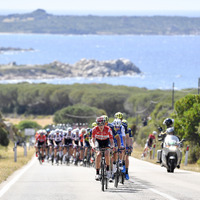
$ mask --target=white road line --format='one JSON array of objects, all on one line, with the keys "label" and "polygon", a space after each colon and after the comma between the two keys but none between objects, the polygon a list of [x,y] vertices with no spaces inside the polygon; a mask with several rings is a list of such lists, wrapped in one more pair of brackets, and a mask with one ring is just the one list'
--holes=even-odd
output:
[{"label": "white road line", "polygon": [[129,181],[130,181],[139,185],[140,185],[145,188],[163,197],[169,200],[179,200],[165,193],[159,191],[155,189],[149,187],[143,184],[132,179],[129,179]]},{"label": "white road line", "polygon": [[21,169],[20,170],[19,174],[18,174],[13,178],[12,178],[10,182],[6,183],[6,184],[0,191],[0,197],[2,197],[9,189],[25,172],[34,164],[35,160],[35,158],[33,158],[28,164]]}]

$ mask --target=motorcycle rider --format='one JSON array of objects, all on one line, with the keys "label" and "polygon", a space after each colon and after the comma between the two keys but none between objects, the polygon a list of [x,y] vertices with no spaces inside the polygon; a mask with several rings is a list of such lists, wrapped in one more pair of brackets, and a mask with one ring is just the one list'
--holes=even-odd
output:
[{"label": "motorcycle rider", "polygon": [[166,125],[167,128],[165,132],[164,133],[162,127],[159,127],[159,131],[161,132],[158,136],[159,140],[158,138],[158,141],[162,141],[161,146],[162,149],[161,150],[160,159],[156,162],[159,163],[162,165],[162,156],[163,142],[167,134],[173,134],[174,136],[174,128],[173,126],[174,120],[170,118],[166,118],[163,122],[163,125]]}]

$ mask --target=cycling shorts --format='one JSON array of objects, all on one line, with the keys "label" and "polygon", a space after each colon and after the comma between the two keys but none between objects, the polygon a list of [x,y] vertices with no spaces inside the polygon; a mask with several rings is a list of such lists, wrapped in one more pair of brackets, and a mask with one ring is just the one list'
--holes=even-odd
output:
[{"label": "cycling shorts", "polygon": [[101,148],[105,148],[110,146],[110,143],[109,138],[105,140],[100,140],[96,139],[96,140],[98,143],[98,147]]},{"label": "cycling shorts", "polygon": [[90,147],[90,143],[87,141],[85,141],[85,147]]}]

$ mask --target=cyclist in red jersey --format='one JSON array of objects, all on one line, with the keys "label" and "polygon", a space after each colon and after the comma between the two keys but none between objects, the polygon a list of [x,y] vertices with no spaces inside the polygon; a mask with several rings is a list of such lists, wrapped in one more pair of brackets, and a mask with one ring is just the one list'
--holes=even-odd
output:
[{"label": "cyclist in red jersey", "polygon": [[153,143],[156,141],[155,135],[158,133],[155,131],[154,131],[150,134],[149,135],[145,145],[143,152],[141,157],[144,158],[142,157],[146,157],[148,150],[149,148],[151,151]]},{"label": "cyclist in red jersey", "polygon": [[[109,127],[105,125],[105,121],[103,117],[98,117],[96,120],[97,126],[95,126],[92,130],[92,143],[93,149],[95,146],[95,142],[97,142],[99,148],[105,148],[110,146],[113,147],[113,138],[112,131]],[[99,172],[100,169],[101,153],[102,152],[98,151],[96,153],[96,174],[95,178],[97,181],[101,179]],[[105,157],[107,172],[107,176],[109,179],[111,175],[109,169],[110,158],[110,154],[108,150],[106,150],[105,153]]]},{"label": "cyclist in red jersey", "polygon": [[35,147],[36,145],[36,156],[37,158],[38,148],[39,147],[41,147],[42,153],[42,162],[44,162],[44,149],[46,141],[45,131],[46,132],[45,130],[40,130],[38,133],[37,137],[36,138]]}]

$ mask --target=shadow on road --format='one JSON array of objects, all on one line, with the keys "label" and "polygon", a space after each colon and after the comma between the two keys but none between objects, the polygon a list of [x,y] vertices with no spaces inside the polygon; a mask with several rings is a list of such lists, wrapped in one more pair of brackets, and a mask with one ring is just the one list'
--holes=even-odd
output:
[{"label": "shadow on road", "polygon": [[119,184],[117,188],[115,188],[113,184],[112,187],[110,183],[109,186],[109,190],[108,188],[107,192],[116,193],[136,193],[145,189],[146,189],[143,185],[139,184],[136,184],[130,181],[127,181],[123,184],[125,185]]}]

